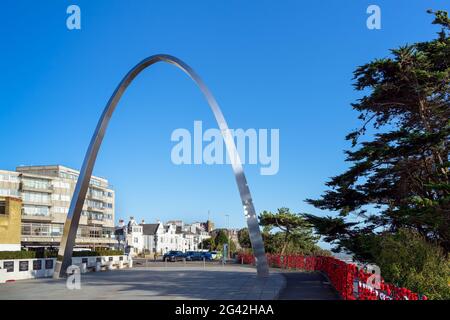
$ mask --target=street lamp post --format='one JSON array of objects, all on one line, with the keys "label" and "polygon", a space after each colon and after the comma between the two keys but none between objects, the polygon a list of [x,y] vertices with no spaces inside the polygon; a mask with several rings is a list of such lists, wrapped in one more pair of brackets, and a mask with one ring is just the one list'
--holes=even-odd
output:
[{"label": "street lamp post", "polygon": [[229,219],[229,214],[224,215],[227,217],[227,231],[228,243],[227,258],[230,259],[230,248],[231,250],[230,243],[230,236]]}]

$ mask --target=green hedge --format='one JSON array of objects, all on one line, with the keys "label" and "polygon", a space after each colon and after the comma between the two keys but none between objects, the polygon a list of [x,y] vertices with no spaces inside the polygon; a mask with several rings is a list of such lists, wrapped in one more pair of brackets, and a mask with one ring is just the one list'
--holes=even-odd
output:
[{"label": "green hedge", "polygon": [[31,259],[36,257],[36,253],[33,251],[0,251],[0,260],[11,259]]},{"label": "green hedge", "polygon": [[124,254],[122,250],[97,250],[95,251],[74,251],[72,255],[74,257],[97,256],[115,256],[122,255]]},{"label": "green hedge", "polygon": [[[0,260],[13,259],[23,259],[44,258],[56,258],[59,252],[52,250],[54,251],[47,251],[42,252],[30,251],[0,251]],[[73,252],[73,257],[98,256],[113,256],[124,255],[123,251],[119,250],[97,250],[95,251],[79,251]]]}]

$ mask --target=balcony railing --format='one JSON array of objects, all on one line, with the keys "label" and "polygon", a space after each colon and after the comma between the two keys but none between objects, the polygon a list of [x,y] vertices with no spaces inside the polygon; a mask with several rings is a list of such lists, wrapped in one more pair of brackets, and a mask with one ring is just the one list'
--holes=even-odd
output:
[{"label": "balcony railing", "polygon": [[108,198],[104,195],[100,195],[93,193],[87,193],[87,197],[92,199],[97,200],[103,201],[107,199]]},{"label": "balcony railing", "polygon": [[43,215],[30,214],[28,213],[22,212],[22,220],[26,220],[43,221],[52,221],[53,219],[53,214]]},{"label": "balcony railing", "polygon": [[103,207],[101,208],[97,207],[93,207],[88,205],[87,208],[88,211],[100,212],[102,213],[107,209]]},{"label": "balcony railing", "polygon": [[36,191],[41,192],[52,193],[54,189],[52,185],[42,186],[31,185],[23,182],[21,182],[20,185],[20,189],[23,191]]},{"label": "balcony railing", "polygon": [[105,222],[105,220],[91,217],[88,217],[88,224],[94,224],[103,225]]}]

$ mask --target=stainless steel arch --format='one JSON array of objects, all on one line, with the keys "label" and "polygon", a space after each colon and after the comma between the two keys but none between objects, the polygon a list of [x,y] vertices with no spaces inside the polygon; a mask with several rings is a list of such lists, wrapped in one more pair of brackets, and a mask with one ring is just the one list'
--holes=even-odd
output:
[{"label": "stainless steel arch", "polygon": [[143,60],[132,69],[128,73],[121,81],[108,102],[100,118],[85,156],[84,160],[72,199],[65,224],[54,275],[55,278],[65,276],[67,268],[71,265],[71,259],[80,217],[97,155],[111,117],[120,99],[128,86],[141,71],[157,62],[165,62],[174,65],[185,72],[200,88],[212,110],[223,136],[239,191],[246,218],[253,250],[255,257],[258,276],[267,276],[269,272],[262,239],[256,214],[250,192],[240,159],[234,141],[227,124],[218,104],[212,94],[202,80],[191,67],[179,59],[170,55],[158,54],[149,57]]}]

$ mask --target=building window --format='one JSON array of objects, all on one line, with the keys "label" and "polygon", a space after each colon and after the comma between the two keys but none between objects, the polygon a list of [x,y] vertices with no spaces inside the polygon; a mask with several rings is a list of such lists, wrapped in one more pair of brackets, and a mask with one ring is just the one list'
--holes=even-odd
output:
[{"label": "building window", "polygon": [[71,201],[71,197],[68,195],[66,195],[54,193],[54,194],[51,195],[52,200],[56,201],[60,201],[69,202]]},{"label": "building window", "polygon": [[28,180],[30,179],[23,179],[22,182],[25,187],[29,187],[29,188],[46,190],[50,188],[51,184],[50,185],[50,181],[46,180],[38,179]]},{"label": "building window", "polygon": [[18,176],[14,175],[4,174],[0,174],[0,181],[3,181],[17,183],[19,182],[19,180]]},{"label": "building window", "polygon": [[66,189],[70,189],[70,184],[66,182],[58,181],[54,181],[53,184],[54,187],[57,188]]},{"label": "building window", "polygon": [[0,215],[5,215],[6,213],[6,203],[4,201],[0,201]]},{"label": "building window", "polygon": [[51,226],[51,235],[54,236],[61,236],[63,233],[63,226],[62,224],[60,225],[55,224]]},{"label": "building window", "polygon": [[0,189],[0,196],[12,196],[19,197],[20,195],[19,191],[18,190],[10,189]]},{"label": "building window", "polygon": [[50,214],[50,212],[49,207],[45,206],[23,206],[22,210],[22,214],[28,216],[49,216]]},{"label": "building window", "polygon": [[29,223],[25,224],[22,224],[22,235],[33,236],[49,236],[51,232],[50,229],[51,226],[48,224],[42,224]]},{"label": "building window", "polygon": [[49,195],[45,193],[29,192],[23,192],[22,195],[24,201],[34,202],[39,203],[49,203],[50,201]]}]

